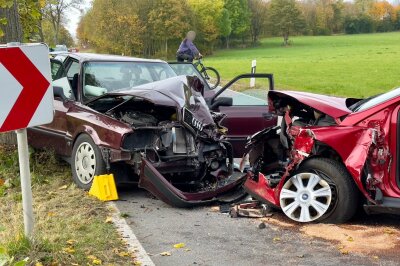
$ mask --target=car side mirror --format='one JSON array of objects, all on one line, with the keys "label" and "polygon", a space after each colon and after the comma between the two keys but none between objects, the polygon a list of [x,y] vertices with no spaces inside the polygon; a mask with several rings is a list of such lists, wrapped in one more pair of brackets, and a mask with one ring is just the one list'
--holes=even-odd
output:
[{"label": "car side mirror", "polygon": [[216,110],[220,107],[222,106],[226,106],[228,107],[233,105],[233,98],[229,97],[217,97],[212,103],[210,107],[211,110]]},{"label": "car side mirror", "polygon": [[55,99],[56,98],[60,98],[64,101],[66,101],[69,99],[65,96],[63,88],[58,86],[53,86],[53,91]]}]

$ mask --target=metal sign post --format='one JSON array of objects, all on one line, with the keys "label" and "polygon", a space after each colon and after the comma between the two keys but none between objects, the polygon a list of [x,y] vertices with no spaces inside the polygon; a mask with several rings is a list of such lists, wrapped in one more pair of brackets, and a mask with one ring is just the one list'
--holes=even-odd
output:
[{"label": "metal sign post", "polygon": [[34,224],[33,203],[31,184],[31,179],[29,159],[29,151],[27,137],[27,129],[21,129],[16,131],[18,144],[19,165],[20,171],[22,199],[25,237],[32,238],[33,234]]}]

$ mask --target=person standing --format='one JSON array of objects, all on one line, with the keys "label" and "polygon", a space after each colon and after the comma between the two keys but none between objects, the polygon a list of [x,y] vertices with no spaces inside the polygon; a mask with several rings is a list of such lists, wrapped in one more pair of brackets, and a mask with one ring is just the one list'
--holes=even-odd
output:
[{"label": "person standing", "polygon": [[201,58],[202,56],[201,54],[193,42],[194,41],[196,37],[196,33],[193,31],[189,31],[186,36],[186,37],[181,43],[178,50],[177,49],[177,53],[176,57],[178,62],[184,62],[185,60],[188,62],[193,62],[194,57],[195,58]]}]

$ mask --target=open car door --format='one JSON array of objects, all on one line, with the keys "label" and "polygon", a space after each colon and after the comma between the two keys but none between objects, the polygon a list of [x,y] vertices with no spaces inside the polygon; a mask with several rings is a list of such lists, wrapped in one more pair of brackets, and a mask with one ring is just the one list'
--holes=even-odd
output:
[{"label": "open car door", "polygon": [[[272,74],[244,74],[236,77],[213,95],[208,101],[212,110],[226,114],[228,116],[220,123],[228,129],[227,139],[233,146],[235,159],[243,156],[245,152],[245,146],[247,137],[265,128],[277,125],[277,117],[269,112],[267,99],[268,91],[274,89],[274,82]],[[250,87],[250,83],[253,78],[252,83],[255,85]],[[227,103],[231,100],[231,106]]]}]

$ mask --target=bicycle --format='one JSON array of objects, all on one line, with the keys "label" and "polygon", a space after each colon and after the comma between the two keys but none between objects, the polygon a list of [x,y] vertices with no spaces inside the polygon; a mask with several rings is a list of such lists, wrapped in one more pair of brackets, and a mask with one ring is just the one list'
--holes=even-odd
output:
[{"label": "bicycle", "polygon": [[212,90],[213,89],[217,88],[220,83],[220,75],[218,71],[214,68],[212,67],[208,67],[204,66],[203,61],[202,63],[202,58],[198,58],[197,60],[198,61],[192,64],[199,70],[199,71],[203,77],[207,82],[210,86]]}]

